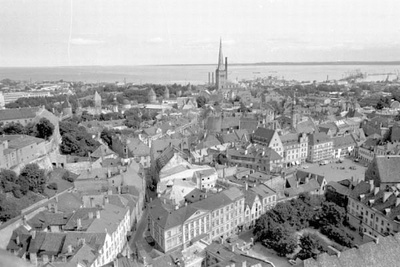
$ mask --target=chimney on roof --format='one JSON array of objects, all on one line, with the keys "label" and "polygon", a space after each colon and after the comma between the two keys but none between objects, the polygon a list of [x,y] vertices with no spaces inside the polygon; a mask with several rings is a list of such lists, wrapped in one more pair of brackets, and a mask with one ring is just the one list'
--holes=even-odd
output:
[{"label": "chimney on roof", "polygon": [[375,189],[374,184],[374,180],[369,180],[370,188],[370,192],[374,192],[374,187]]},{"label": "chimney on roof", "polygon": [[245,189],[247,192],[248,188],[248,182],[246,180],[245,185]]},{"label": "chimney on roof", "polygon": [[100,219],[100,210],[96,210],[96,218],[99,219]]},{"label": "chimney on roof", "polygon": [[374,195],[378,195],[377,194],[379,191],[379,187],[375,187],[374,190]]},{"label": "chimney on roof", "polygon": [[68,253],[71,254],[72,254],[72,253],[73,249],[72,251],[72,246],[70,243],[67,247]]},{"label": "chimney on roof", "polygon": [[36,232],[37,231],[33,230],[31,232],[32,239],[35,239],[36,237]]},{"label": "chimney on roof", "polygon": [[82,229],[82,225],[81,218],[78,218],[77,221],[77,230],[81,230]]},{"label": "chimney on roof", "polygon": [[94,215],[93,212],[90,212],[88,213],[89,219],[93,219]]},{"label": "chimney on roof", "polygon": [[383,198],[383,202],[384,204],[387,200],[392,194],[392,192],[384,192]]},{"label": "chimney on roof", "polygon": [[85,239],[83,238],[79,238],[78,243],[79,246],[81,246],[85,244]]},{"label": "chimney on roof", "polygon": [[107,195],[104,197],[104,203],[107,204],[109,203],[109,199]]},{"label": "chimney on roof", "polygon": [[247,261],[243,261],[245,262],[242,262],[242,267],[247,267]]}]

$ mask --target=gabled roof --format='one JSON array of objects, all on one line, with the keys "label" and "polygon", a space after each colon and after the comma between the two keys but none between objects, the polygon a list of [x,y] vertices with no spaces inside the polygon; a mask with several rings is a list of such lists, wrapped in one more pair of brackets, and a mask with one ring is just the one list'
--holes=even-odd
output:
[{"label": "gabled roof", "polygon": [[117,154],[113,151],[107,146],[103,144],[101,144],[96,150],[91,153],[91,156],[96,158],[100,158],[106,156],[114,154]]},{"label": "gabled roof", "polygon": [[308,121],[304,121],[297,123],[296,128],[296,132],[299,133],[311,133],[315,132],[317,128],[313,121],[311,120],[306,120]]},{"label": "gabled roof", "polygon": [[376,156],[375,159],[378,175],[380,182],[389,183],[400,183],[400,175],[399,177],[400,169],[400,156],[396,155],[397,156]]},{"label": "gabled roof", "polygon": [[34,107],[32,108],[28,108],[8,109],[4,109],[0,110],[0,121],[11,120],[16,120],[28,118],[35,118],[37,113],[40,109],[40,107]]},{"label": "gabled roof", "polygon": [[269,129],[262,127],[258,127],[253,134],[253,137],[260,138],[261,138],[265,139],[267,143],[270,143],[275,133],[275,130]]},{"label": "gabled roof", "polygon": [[240,123],[239,120],[241,119],[238,117],[223,117],[221,123],[221,129],[226,129],[239,127]]},{"label": "gabled roof", "polygon": [[326,133],[322,133],[318,132],[320,133],[315,133],[310,135],[309,137],[309,141],[310,145],[314,145],[326,143],[332,141],[332,140]]},{"label": "gabled roof", "polygon": [[347,136],[334,137],[333,140],[334,144],[334,148],[346,148],[352,146],[356,146],[357,144],[354,140],[351,135],[345,135]]}]

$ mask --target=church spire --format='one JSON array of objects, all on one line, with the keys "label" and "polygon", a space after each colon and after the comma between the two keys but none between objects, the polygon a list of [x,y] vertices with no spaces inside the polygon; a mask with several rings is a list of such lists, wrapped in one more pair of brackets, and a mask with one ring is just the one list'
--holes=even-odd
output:
[{"label": "church spire", "polygon": [[220,39],[219,57],[218,64],[218,70],[225,70],[224,60],[222,52],[222,39]]}]

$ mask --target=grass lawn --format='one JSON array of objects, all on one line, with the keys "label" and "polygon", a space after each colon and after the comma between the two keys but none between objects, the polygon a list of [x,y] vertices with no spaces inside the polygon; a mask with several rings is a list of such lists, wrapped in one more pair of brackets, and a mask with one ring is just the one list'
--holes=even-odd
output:
[{"label": "grass lawn", "polygon": [[73,183],[67,181],[61,178],[66,171],[65,169],[57,168],[56,168],[50,173],[50,177],[47,183],[48,184],[52,183],[56,183],[58,187],[58,189],[57,190],[53,190],[46,187],[44,191],[44,195],[50,197],[54,196],[57,192],[61,192],[73,186]]}]

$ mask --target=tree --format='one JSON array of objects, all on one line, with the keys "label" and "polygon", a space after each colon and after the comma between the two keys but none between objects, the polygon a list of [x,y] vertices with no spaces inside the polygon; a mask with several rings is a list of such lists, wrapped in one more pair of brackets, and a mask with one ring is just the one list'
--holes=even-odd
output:
[{"label": "tree", "polygon": [[344,209],[344,208],[341,207],[332,202],[325,202],[322,204],[322,208],[319,214],[319,219],[321,227],[322,226],[328,225],[339,226],[343,223],[346,217],[346,213]]},{"label": "tree", "polygon": [[38,165],[33,163],[34,164],[29,164],[24,167],[21,172],[19,176],[18,181],[20,184],[22,189],[22,183],[24,186],[28,185],[28,189],[31,191],[38,193],[43,193],[44,187],[46,183],[46,178],[45,173],[43,169],[40,169]]},{"label": "tree", "polygon": [[332,225],[327,225],[321,228],[321,233],[327,236],[334,241],[343,246],[350,247],[354,246],[353,245],[353,240],[354,238],[345,232],[341,229]]},{"label": "tree", "polygon": [[199,108],[202,108],[207,102],[207,101],[206,97],[202,96],[198,96],[196,99],[197,104]]},{"label": "tree", "polygon": [[67,171],[63,173],[62,179],[63,179],[67,181],[72,183],[73,181],[74,183],[74,180],[70,173]]},{"label": "tree", "polygon": [[114,131],[106,129],[103,129],[103,130],[100,135],[101,138],[110,148],[112,144],[112,137],[115,133]]},{"label": "tree", "polygon": [[54,182],[49,184],[48,185],[47,187],[52,190],[58,190],[58,184]]},{"label": "tree", "polygon": [[41,118],[39,122],[36,124],[37,132],[37,137],[40,138],[48,140],[52,135],[54,131],[54,126],[49,120],[45,118]]},{"label": "tree", "polygon": [[294,252],[297,247],[297,239],[294,235],[294,234],[290,229],[289,227],[285,227],[284,225],[279,225],[271,234],[268,238],[264,239],[263,242],[266,246],[271,248],[275,250],[279,256],[285,256]]},{"label": "tree", "polygon": [[15,123],[13,122],[3,127],[3,131],[5,134],[14,135],[18,135],[23,134],[25,133],[25,129],[23,125],[19,123]]},{"label": "tree", "polygon": [[317,255],[323,252],[325,252],[325,250],[322,245],[320,240],[316,235],[308,234],[310,235],[305,235],[300,238],[300,246],[301,250],[299,252],[296,256],[303,260],[310,258],[316,258]]}]

